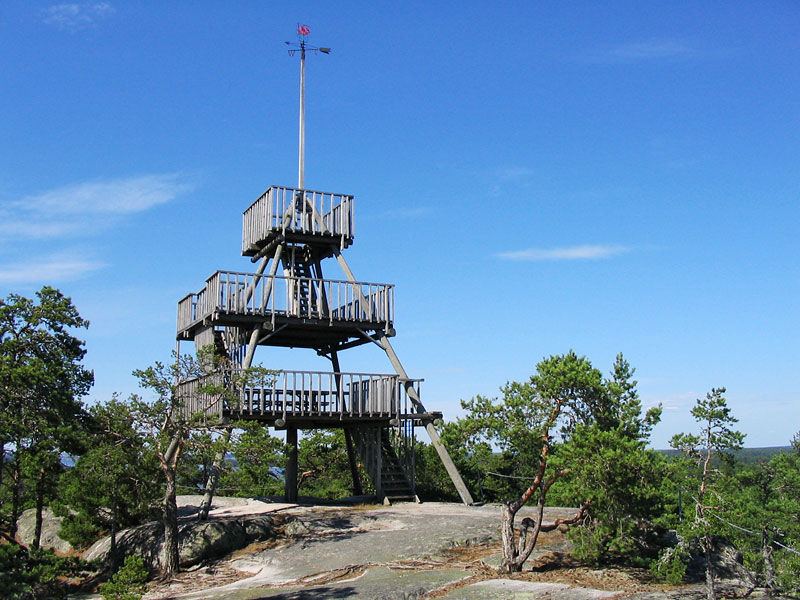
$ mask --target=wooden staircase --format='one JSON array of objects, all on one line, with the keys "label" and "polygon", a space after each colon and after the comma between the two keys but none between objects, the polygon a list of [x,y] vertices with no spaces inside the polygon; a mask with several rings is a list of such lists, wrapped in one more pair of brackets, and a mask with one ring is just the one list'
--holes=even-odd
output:
[{"label": "wooden staircase", "polygon": [[381,450],[382,454],[381,467],[381,477],[384,499],[390,502],[405,501],[418,501],[405,470],[390,441],[388,428],[381,428]]},{"label": "wooden staircase", "polygon": [[283,266],[285,274],[293,278],[292,302],[293,306],[290,311],[293,315],[303,318],[319,318],[327,316],[328,311],[327,304],[324,294],[324,287],[320,263],[313,259],[314,251],[309,247],[301,248],[294,246]]},{"label": "wooden staircase", "polygon": [[296,310],[298,311],[298,315],[302,316],[311,315],[314,308],[311,280],[313,278],[311,264],[305,261],[296,261],[292,267],[292,275],[297,278],[297,288],[295,291]]},{"label": "wooden staircase", "polygon": [[419,502],[413,486],[409,480],[407,473],[391,442],[388,427],[356,427],[351,430],[355,442],[364,465],[376,491],[379,500],[386,504],[394,502]]},{"label": "wooden staircase", "polygon": [[220,329],[214,329],[213,334],[213,343],[218,356],[226,358],[234,364],[241,364],[245,354],[247,339],[247,332],[240,329],[240,328],[228,326]]}]

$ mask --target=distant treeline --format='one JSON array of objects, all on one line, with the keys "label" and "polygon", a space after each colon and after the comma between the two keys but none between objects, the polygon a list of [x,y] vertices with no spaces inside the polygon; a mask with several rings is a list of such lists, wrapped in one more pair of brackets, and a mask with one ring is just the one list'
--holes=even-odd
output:
[{"label": "distant treeline", "polygon": [[[792,446],[779,446],[775,447],[744,448],[730,452],[739,464],[744,465],[752,465],[767,462],[773,457],[780,454],[787,454],[793,451]],[[678,457],[682,455],[682,451],[672,449],[658,451],[668,457]]]}]

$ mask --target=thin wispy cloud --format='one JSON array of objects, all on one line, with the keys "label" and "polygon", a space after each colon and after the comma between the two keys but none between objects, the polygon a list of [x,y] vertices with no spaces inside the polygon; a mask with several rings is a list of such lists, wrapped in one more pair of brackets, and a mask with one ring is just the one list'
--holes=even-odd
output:
[{"label": "thin wispy cloud", "polygon": [[37,210],[67,214],[75,214],[93,212],[120,214],[135,213],[169,201],[181,193],[190,190],[192,185],[182,181],[178,174],[159,174],[104,181],[95,181],[66,186],[37,195],[26,198],[22,201],[25,205],[33,205]]},{"label": "thin wispy cloud", "polygon": [[583,57],[586,61],[596,63],[636,63],[643,62],[688,60],[701,54],[697,48],[685,40],[672,38],[626,42],[597,50]]},{"label": "thin wispy cloud", "polygon": [[45,282],[50,283],[57,283],[74,280],[104,267],[105,263],[77,255],[54,254],[49,256],[40,257],[33,260],[27,260],[23,263],[4,264],[0,265],[0,284],[12,284],[16,285]]},{"label": "thin wispy cloud", "polygon": [[664,411],[678,412],[686,410],[689,406],[695,402],[696,398],[700,397],[699,393],[691,392],[677,392],[667,396],[650,399],[643,398],[643,402],[647,407],[661,405]]},{"label": "thin wispy cloud", "polygon": [[629,252],[631,248],[619,245],[580,245],[576,246],[544,249],[540,248],[532,248],[523,250],[498,253],[497,257],[508,260],[521,261],[550,261],[573,260],[591,260],[606,259]]},{"label": "thin wispy cloud", "polygon": [[85,2],[83,3],[63,3],[50,6],[43,11],[43,22],[60,30],[73,32],[92,27],[113,14],[116,9],[108,2]]},{"label": "thin wispy cloud", "polygon": [[499,196],[508,192],[509,188],[519,189],[520,188],[528,188],[534,179],[535,171],[529,167],[517,165],[506,165],[493,169],[489,174],[489,194],[493,196]]},{"label": "thin wispy cloud", "polygon": [[194,189],[195,185],[180,174],[153,174],[135,177],[85,182],[61,187],[0,205],[0,237],[16,239],[39,239],[76,234],[86,235],[106,228],[125,216],[143,211],[172,200],[178,196]]},{"label": "thin wispy cloud", "polygon": [[43,22],[60,30],[73,32],[95,26],[99,22],[106,19],[115,12],[115,8],[108,2],[83,2],[81,3],[63,3],[50,6],[43,11]]}]

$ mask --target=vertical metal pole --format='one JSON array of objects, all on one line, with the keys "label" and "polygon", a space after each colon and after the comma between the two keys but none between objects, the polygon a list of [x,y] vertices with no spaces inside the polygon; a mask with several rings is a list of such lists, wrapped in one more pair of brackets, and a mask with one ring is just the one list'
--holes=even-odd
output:
[{"label": "vertical metal pole", "polygon": [[305,104],[304,100],[305,92],[305,41],[300,42],[301,51],[300,72],[300,100],[299,123],[299,153],[298,176],[298,189],[304,189],[304,143],[305,135],[304,131],[305,127]]}]

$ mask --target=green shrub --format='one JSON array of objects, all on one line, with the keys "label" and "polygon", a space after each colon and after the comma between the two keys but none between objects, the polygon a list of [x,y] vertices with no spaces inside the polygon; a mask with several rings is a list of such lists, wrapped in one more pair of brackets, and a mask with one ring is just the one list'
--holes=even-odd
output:
[{"label": "green shrub", "polygon": [[142,558],[137,556],[130,555],[126,557],[123,565],[114,575],[110,581],[101,586],[100,592],[106,600],[140,600],[145,590],[145,584],[148,578],[149,573],[145,566]]},{"label": "green shrub", "polygon": [[51,549],[27,549],[17,544],[2,544],[0,548],[0,587],[2,598],[12,600],[20,599],[63,598],[67,592],[64,578],[78,573],[83,565],[80,560],[73,557],[60,557],[55,555]]},{"label": "green shrub", "polygon": [[651,566],[651,571],[657,580],[673,585],[677,585],[683,582],[685,577],[687,567],[689,560],[689,553],[684,544],[679,543],[678,546],[665,549]]}]

